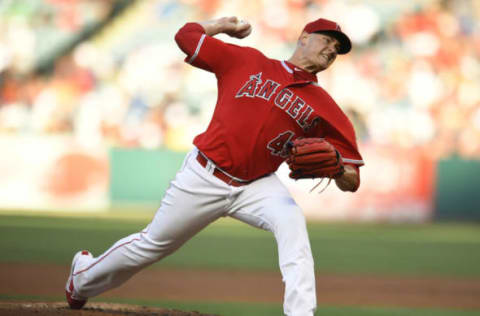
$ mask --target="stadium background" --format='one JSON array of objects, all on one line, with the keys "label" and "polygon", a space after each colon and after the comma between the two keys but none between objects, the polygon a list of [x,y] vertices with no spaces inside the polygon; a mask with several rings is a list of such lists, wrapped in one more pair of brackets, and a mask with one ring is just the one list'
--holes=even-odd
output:
[{"label": "stadium background", "polygon": [[[479,278],[479,261],[476,249],[480,241],[476,221],[480,220],[480,197],[477,193],[480,182],[480,2],[475,0],[441,1],[434,0],[406,1],[261,0],[257,1],[160,0],[117,1],[61,0],[0,1],[0,213],[2,262],[53,263],[67,265],[72,252],[85,245],[77,241],[65,245],[58,240],[69,239],[67,227],[81,236],[83,226],[95,230],[96,218],[108,218],[97,224],[100,231],[121,218],[133,223],[89,241],[99,252],[124,234],[146,222],[158,206],[164,191],[191,145],[193,137],[206,128],[215,104],[216,88],[214,75],[187,66],[173,39],[175,32],[186,22],[228,15],[237,15],[253,23],[253,34],[242,42],[220,35],[223,40],[258,48],[271,58],[286,59],[292,54],[299,32],[307,22],[321,16],[338,21],[354,42],[352,54],[338,57],[334,68],[318,75],[319,81],[353,120],[366,165],[362,170],[362,186],[357,194],[343,194],[332,185],[321,194],[308,193],[315,181],[289,181],[285,165],[278,172],[310,219],[312,227],[327,232],[311,237],[350,244],[343,252],[331,245],[330,261],[354,250],[355,241],[378,230],[398,241],[419,243],[408,247],[413,252],[380,254],[372,250],[371,261],[356,260],[350,265],[320,262],[320,271],[342,273],[428,274]],[[234,253],[230,264],[213,253],[209,262],[201,261],[188,248],[165,266],[189,268],[275,269],[275,261],[255,265],[255,258],[244,260]],[[215,226],[197,239],[208,249],[225,225],[248,236],[257,234],[228,223]],[[406,268],[405,258],[419,257],[424,250],[425,241],[436,257]],[[44,246],[32,251],[30,245],[46,227],[63,237],[45,235]],[[463,220],[463,224],[434,224],[444,219]],[[444,245],[450,245],[457,258],[446,258]],[[373,263],[376,255],[385,256],[384,266]],[[476,288],[464,293],[480,299],[480,291]],[[3,289],[0,298],[18,295]],[[339,240],[329,227],[345,233]],[[4,284],[13,286],[15,279],[4,279]],[[224,237],[241,249],[243,244]],[[27,293],[31,298],[41,294]]]}]

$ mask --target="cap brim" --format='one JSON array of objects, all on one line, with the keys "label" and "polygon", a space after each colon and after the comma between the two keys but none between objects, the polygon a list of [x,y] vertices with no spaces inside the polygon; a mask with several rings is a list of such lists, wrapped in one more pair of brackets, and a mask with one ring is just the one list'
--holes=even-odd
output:
[{"label": "cap brim", "polygon": [[340,44],[340,48],[338,52],[338,54],[346,54],[351,51],[352,46],[351,42],[348,36],[342,32],[333,30],[324,30],[320,31],[313,32],[316,33],[325,34],[334,37],[338,40]]}]

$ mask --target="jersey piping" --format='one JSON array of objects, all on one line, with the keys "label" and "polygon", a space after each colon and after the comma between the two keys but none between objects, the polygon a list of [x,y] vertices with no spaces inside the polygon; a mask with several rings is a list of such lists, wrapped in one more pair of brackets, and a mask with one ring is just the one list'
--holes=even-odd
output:
[{"label": "jersey piping", "polygon": [[363,160],[358,160],[352,159],[342,158],[342,161],[346,163],[358,164],[359,165],[364,165],[364,164]]},{"label": "jersey piping", "polygon": [[288,67],[289,66],[285,63],[286,62],[282,60],[281,63],[282,65],[287,71],[288,72],[292,74],[293,72],[293,70]]},{"label": "jersey piping", "polygon": [[196,49],[194,53],[188,62],[189,64],[193,63],[193,62],[196,58],[197,57],[201,47],[203,43],[206,36],[206,34],[202,34],[202,35],[197,45]]}]

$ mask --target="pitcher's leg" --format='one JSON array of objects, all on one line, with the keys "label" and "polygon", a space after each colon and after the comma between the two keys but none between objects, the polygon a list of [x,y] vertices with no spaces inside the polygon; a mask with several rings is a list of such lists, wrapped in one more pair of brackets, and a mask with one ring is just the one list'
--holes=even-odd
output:
[{"label": "pitcher's leg", "polygon": [[236,208],[230,216],[257,227],[273,232],[277,243],[279,256],[279,264],[285,285],[284,306],[284,313],[289,316],[312,316],[316,308],[316,295],[314,265],[304,215],[281,182],[274,175],[255,182],[239,194],[235,204]]},{"label": "pitcher's leg", "polygon": [[288,209],[276,209],[283,214],[278,216],[274,226],[274,234],[278,245],[279,263],[285,285],[284,306],[285,314],[289,316],[312,316],[316,307],[316,294],[314,268],[314,263],[304,217],[301,211],[298,207],[291,207]]},{"label": "pitcher's leg", "polygon": [[154,262],[161,251],[158,250],[154,242],[147,237],[146,230],[126,237],[118,241],[105,252],[101,255],[95,258],[85,257],[80,257],[75,266],[73,276],[73,281],[76,295],[86,298],[95,296],[103,292],[118,286],[127,280],[137,272],[146,266]]},{"label": "pitcher's leg", "polygon": [[113,288],[123,283],[141,269],[157,261],[173,252],[204,227],[225,213],[226,201],[223,195],[228,193],[227,188],[213,184],[196,172],[196,166],[188,166],[179,173],[166,192],[162,203],[153,220],[144,231],[131,235],[120,240],[104,253],[98,257],[94,258],[81,257],[80,261],[75,266],[73,276],[73,284],[76,296],[86,298],[91,297]]}]

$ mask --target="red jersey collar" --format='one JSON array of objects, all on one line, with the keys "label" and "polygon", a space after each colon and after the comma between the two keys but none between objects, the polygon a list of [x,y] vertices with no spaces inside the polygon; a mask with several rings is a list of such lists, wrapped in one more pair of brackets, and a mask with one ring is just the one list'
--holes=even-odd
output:
[{"label": "red jersey collar", "polygon": [[288,72],[293,75],[294,80],[297,81],[308,81],[317,83],[318,81],[316,75],[309,72],[287,61],[281,61],[282,65],[286,70]]}]

